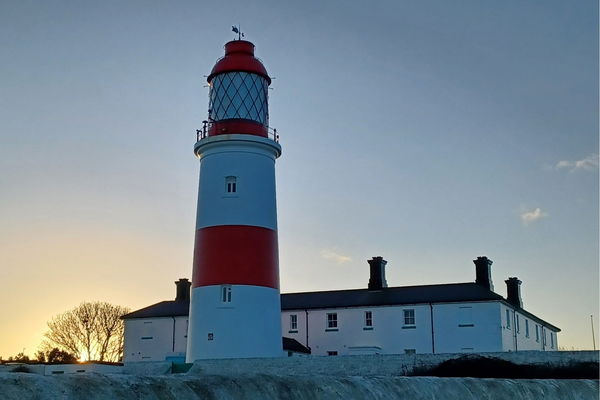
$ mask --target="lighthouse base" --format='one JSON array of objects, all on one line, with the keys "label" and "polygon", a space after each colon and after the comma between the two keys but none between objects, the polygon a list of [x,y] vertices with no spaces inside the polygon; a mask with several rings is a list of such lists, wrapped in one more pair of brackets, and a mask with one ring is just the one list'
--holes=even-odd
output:
[{"label": "lighthouse base", "polygon": [[272,357],[280,357],[283,353],[282,347],[280,299],[279,290],[267,287],[246,285],[213,285],[197,287],[192,290],[190,306],[186,362],[190,363],[199,359],[253,358]]}]

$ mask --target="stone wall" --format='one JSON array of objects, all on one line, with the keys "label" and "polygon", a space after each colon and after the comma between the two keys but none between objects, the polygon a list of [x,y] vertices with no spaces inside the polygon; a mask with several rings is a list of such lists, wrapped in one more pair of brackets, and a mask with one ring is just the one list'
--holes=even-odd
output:
[{"label": "stone wall", "polygon": [[[278,376],[293,375],[349,376],[402,376],[409,375],[415,368],[434,367],[447,360],[465,356],[464,352],[455,354],[373,355],[356,356],[316,357],[265,359],[200,360],[196,361],[189,374],[203,375],[254,374],[266,374]],[[527,351],[523,352],[480,353],[475,355],[496,358],[522,365],[528,365],[565,366],[575,362],[599,362],[599,352],[590,351],[552,352]]]}]

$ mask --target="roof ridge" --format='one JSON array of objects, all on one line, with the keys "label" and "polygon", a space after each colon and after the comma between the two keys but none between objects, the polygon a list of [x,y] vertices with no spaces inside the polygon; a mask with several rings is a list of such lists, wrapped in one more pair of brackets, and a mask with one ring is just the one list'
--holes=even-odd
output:
[{"label": "roof ridge", "polygon": [[[416,288],[425,287],[448,286],[469,285],[476,285],[481,286],[474,282],[455,282],[453,283],[427,284],[422,285],[400,286],[396,286],[383,288],[378,290],[374,290],[366,288],[344,289],[331,290],[313,291],[297,292],[285,293],[281,293],[281,295],[308,294],[313,293],[325,293],[348,292],[363,291],[374,292],[390,290],[397,289]],[[491,291],[489,292],[496,293]]]}]

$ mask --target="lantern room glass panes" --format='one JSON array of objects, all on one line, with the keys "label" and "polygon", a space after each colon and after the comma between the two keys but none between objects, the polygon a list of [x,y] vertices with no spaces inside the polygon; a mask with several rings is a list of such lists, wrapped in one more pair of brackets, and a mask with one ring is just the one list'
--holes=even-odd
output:
[{"label": "lantern room glass panes", "polygon": [[264,125],[268,125],[268,83],[266,79],[256,74],[244,72],[230,72],[217,75],[210,81],[209,104],[209,119],[216,121],[227,119],[247,119],[255,121]]}]

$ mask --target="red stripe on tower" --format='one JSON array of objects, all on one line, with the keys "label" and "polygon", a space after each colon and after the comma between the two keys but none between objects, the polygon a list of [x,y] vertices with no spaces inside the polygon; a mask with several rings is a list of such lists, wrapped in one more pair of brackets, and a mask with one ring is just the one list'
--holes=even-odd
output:
[{"label": "red stripe on tower", "polygon": [[279,289],[277,232],[270,229],[251,226],[226,225],[210,227],[197,230],[195,242],[193,280],[193,287],[228,284],[237,284],[261,286]]}]

